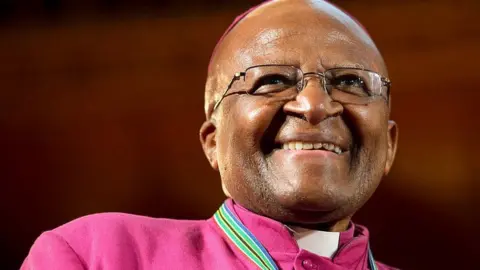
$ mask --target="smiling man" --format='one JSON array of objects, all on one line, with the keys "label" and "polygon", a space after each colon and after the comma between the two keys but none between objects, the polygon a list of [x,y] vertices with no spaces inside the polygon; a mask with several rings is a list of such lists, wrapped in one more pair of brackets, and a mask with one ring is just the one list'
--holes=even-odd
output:
[{"label": "smiling man", "polygon": [[200,139],[205,153],[212,167],[220,173],[224,192],[229,197],[212,218],[205,221],[185,221],[149,218],[124,214],[101,214],[84,217],[41,235],[32,248],[22,267],[30,269],[393,269],[375,261],[369,246],[369,234],[366,228],[351,222],[352,216],[372,195],[382,179],[390,170],[395,155],[398,131],[394,122],[390,120],[390,83],[382,57],[366,31],[353,19],[339,9],[324,1],[279,0],[266,2],[239,16],[224,34],[214,51],[209,68],[205,97],[206,120],[200,130]]}]

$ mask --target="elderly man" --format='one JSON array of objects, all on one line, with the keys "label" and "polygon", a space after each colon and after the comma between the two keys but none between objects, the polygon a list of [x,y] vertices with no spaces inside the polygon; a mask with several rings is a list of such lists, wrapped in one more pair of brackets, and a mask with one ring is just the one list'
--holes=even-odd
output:
[{"label": "elderly man", "polygon": [[36,241],[21,269],[393,269],[375,261],[369,246],[369,234],[366,228],[351,222],[352,216],[371,196],[392,165],[396,149],[398,131],[394,122],[389,120],[390,106],[390,83],[382,57],[367,33],[356,21],[334,6],[324,1],[279,0],[266,2],[238,17],[228,29],[215,49],[210,63],[205,96],[206,120],[200,130],[200,139],[205,153],[212,167],[220,173],[224,192],[229,197],[212,218],[205,221],[186,221],[150,218],[123,214],[101,214],[84,217],[41,235]]}]

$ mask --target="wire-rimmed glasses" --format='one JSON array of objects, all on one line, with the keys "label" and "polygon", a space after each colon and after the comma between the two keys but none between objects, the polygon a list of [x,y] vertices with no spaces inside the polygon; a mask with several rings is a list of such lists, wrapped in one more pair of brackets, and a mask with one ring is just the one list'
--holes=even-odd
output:
[{"label": "wire-rimmed glasses", "polygon": [[323,72],[311,72],[305,73],[300,69],[294,66],[288,65],[266,64],[268,65],[258,65],[247,68],[244,72],[239,72],[235,74],[222,96],[216,103],[213,109],[214,112],[225,97],[234,94],[263,95],[270,97],[284,96],[289,93],[296,94],[303,90],[306,85],[306,78],[310,76],[320,78],[322,82],[324,90],[329,94],[332,100],[345,104],[367,104],[378,98],[382,98],[388,102],[390,86],[391,84],[390,80],[373,71],[359,68],[334,68],[328,69]]}]

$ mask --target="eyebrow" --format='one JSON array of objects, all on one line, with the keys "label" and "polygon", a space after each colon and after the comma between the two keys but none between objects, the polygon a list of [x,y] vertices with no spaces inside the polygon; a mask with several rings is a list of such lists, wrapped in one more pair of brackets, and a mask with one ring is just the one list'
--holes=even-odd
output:
[{"label": "eyebrow", "polygon": [[334,64],[327,68],[353,68],[366,69],[364,65],[358,63],[344,62],[340,64]]}]

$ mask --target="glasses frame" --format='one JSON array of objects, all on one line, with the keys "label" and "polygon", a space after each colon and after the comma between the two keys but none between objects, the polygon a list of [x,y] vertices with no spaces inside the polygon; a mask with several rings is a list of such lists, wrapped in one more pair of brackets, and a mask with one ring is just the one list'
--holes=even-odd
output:
[{"label": "glasses frame", "polygon": [[[257,65],[246,68],[243,72],[236,72],[228,85],[226,89],[223,93],[222,96],[215,104],[212,113],[216,110],[220,104],[227,95],[227,93],[231,88],[235,82],[239,80],[243,77],[245,81],[245,78],[247,71],[253,68],[262,67],[273,67],[277,66],[284,67],[289,67],[294,68],[302,72],[302,87],[298,92],[303,90],[305,78],[306,75],[313,76],[322,77],[323,81],[323,88],[328,94],[328,90],[326,88],[325,77],[325,73],[332,70],[342,70],[346,69],[366,71],[376,74],[380,77],[382,84],[381,86],[387,88],[386,92],[387,96],[387,102],[388,102],[390,94],[391,81],[386,77],[381,76],[380,74],[374,71],[366,69],[361,68],[349,67],[340,67],[332,68],[328,69],[323,72],[310,72],[304,73],[301,69],[297,67],[292,65],[274,64],[263,64],[261,65]],[[244,93],[248,94],[248,91],[241,91],[235,93]],[[373,96],[379,96],[378,94]]]}]

